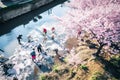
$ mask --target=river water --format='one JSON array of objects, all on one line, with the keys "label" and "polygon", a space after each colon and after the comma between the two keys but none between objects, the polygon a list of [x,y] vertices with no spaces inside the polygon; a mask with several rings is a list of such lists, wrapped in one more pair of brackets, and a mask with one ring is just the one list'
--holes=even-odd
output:
[{"label": "river water", "polygon": [[48,23],[57,22],[57,20],[55,20],[52,16],[53,14],[60,17],[64,15],[66,12],[68,8],[69,7],[66,7],[63,3],[61,4],[57,4],[56,7],[54,2],[53,5],[50,5],[50,4],[46,6],[44,6],[38,9],[31,12],[18,17],[14,19],[8,21],[4,23],[1,23],[0,26],[1,30],[0,28],[0,49],[4,50],[4,55],[7,57],[11,56],[14,53],[15,49],[16,47],[17,49],[18,43],[16,37],[20,34],[24,35],[23,36],[23,41],[26,41],[27,40],[27,36],[29,32],[37,27],[42,25],[43,24],[47,22]]}]

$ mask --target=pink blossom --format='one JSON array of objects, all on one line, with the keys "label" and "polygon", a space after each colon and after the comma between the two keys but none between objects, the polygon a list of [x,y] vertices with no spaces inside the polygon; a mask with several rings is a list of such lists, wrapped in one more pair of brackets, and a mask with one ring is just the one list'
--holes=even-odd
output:
[{"label": "pink blossom", "polygon": [[81,30],[87,31],[91,31],[99,42],[106,43],[107,43],[110,48],[111,42],[120,42],[120,0],[70,0],[72,1],[68,4],[67,4],[70,8],[70,10],[68,11],[66,15],[60,18],[59,17],[60,23],[65,26],[68,33],[68,34],[72,35],[71,34],[75,36],[76,35],[77,35],[78,30],[81,31],[79,30],[83,31]]}]

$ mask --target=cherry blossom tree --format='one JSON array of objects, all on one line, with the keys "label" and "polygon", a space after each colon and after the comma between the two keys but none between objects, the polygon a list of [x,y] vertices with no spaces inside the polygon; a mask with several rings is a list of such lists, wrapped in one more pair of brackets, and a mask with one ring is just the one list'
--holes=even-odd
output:
[{"label": "cherry blossom tree", "polygon": [[91,33],[93,38],[97,39],[97,40],[99,44],[99,48],[97,53],[99,54],[104,45],[108,46],[107,49],[111,47],[114,48],[114,51],[117,51],[112,53],[116,53],[120,51],[120,46],[119,48],[120,40],[120,0],[72,0],[66,5],[70,7],[70,8],[65,16],[58,18],[60,21],[60,23],[66,27],[67,34],[69,35],[76,36],[78,31],[86,31]]}]

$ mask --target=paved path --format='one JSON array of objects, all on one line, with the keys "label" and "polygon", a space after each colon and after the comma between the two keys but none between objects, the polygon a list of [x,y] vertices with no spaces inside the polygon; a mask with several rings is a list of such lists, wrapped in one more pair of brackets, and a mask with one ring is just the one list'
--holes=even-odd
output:
[{"label": "paved path", "polygon": [[33,0],[3,0],[5,1],[0,1],[0,8],[4,8],[10,6],[18,4],[23,4],[31,1]]}]

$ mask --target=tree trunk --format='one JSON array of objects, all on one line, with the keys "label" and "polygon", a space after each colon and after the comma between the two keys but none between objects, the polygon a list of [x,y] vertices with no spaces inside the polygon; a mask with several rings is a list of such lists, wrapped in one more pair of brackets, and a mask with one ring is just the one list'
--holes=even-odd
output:
[{"label": "tree trunk", "polygon": [[100,54],[103,47],[103,46],[107,45],[104,43],[100,43],[100,47],[98,49],[96,53],[96,56],[100,56],[98,55]]}]

